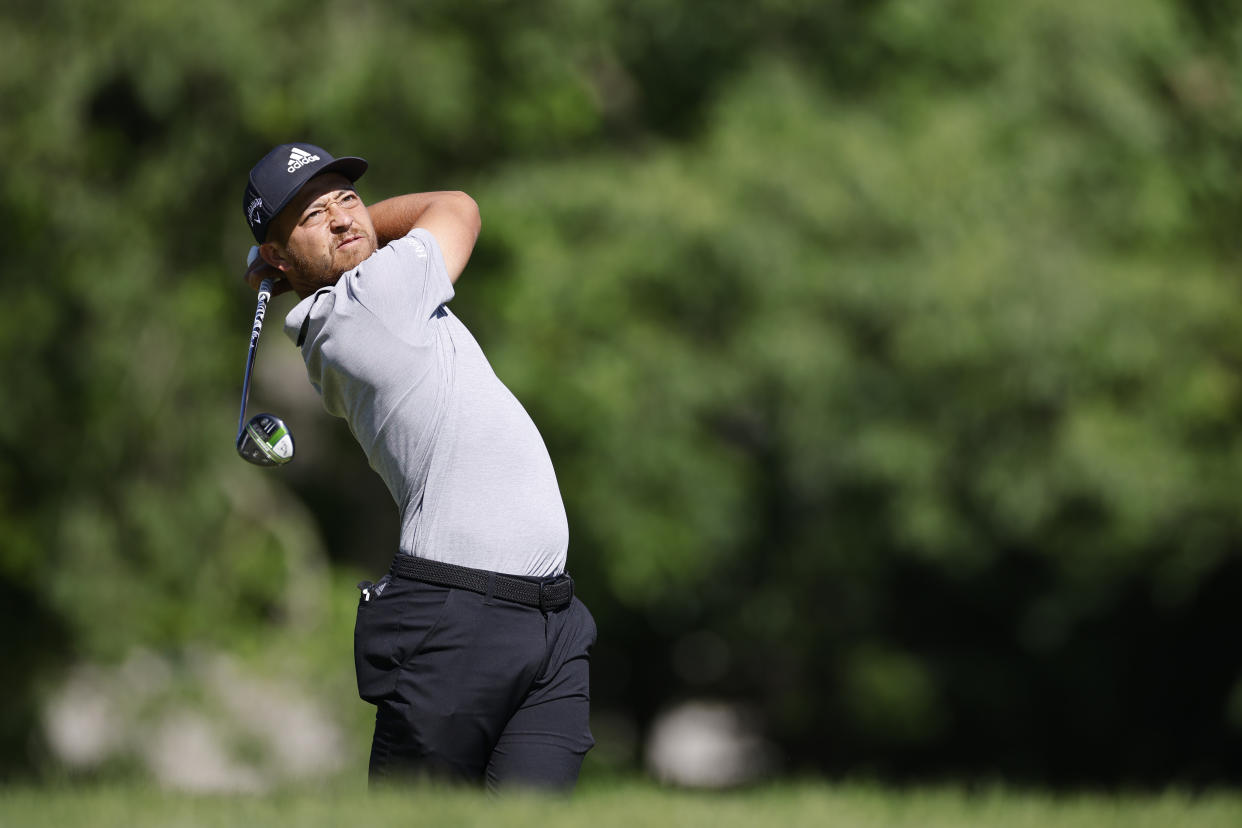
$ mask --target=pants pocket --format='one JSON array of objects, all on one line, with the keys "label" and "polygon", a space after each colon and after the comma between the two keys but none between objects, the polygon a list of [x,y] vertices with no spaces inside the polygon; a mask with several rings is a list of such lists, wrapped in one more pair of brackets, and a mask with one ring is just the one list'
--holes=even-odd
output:
[{"label": "pants pocket", "polygon": [[372,593],[370,600],[360,600],[354,629],[354,657],[359,697],[373,704],[398,697],[397,684],[401,666],[411,652],[422,644],[441,619],[450,590],[401,578],[393,578],[379,594]]},{"label": "pants pocket", "polygon": [[381,601],[370,596],[364,591],[359,600],[354,631],[354,657],[358,691],[361,698],[374,704],[384,697],[392,693],[395,683],[395,671],[392,666],[392,654],[396,644],[396,621],[387,610],[389,601]]}]

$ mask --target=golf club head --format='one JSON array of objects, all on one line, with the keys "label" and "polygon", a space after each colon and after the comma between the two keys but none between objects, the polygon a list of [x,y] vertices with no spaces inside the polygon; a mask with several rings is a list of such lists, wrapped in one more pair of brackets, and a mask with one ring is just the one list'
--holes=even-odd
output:
[{"label": "golf club head", "polygon": [[282,465],[292,460],[294,455],[294,442],[290,431],[279,417],[269,413],[259,413],[250,419],[237,441],[237,451],[241,457],[251,463],[262,466]]}]

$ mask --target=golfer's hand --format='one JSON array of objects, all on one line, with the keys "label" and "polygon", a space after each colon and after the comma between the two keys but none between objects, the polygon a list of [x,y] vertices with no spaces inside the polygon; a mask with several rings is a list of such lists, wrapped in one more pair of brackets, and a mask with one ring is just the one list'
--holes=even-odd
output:
[{"label": "golfer's hand", "polygon": [[276,296],[288,291],[290,287],[288,282],[284,278],[280,271],[270,265],[259,256],[255,256],[248,265],[243,278],[251,288],[257,292],[263,280],[269,278],[273,280],[272,296]]}]

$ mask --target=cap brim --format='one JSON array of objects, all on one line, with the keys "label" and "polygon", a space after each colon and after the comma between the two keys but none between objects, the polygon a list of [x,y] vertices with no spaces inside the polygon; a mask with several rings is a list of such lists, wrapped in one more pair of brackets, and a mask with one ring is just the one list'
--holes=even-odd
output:
[{"label": "cap brim", "polygon": [[346,176],[351,182],[355,182],[364,174],[368,167],[368,161],[358,157],[341,157],[314,171],[312,178],[327,172],[339,172]]}]

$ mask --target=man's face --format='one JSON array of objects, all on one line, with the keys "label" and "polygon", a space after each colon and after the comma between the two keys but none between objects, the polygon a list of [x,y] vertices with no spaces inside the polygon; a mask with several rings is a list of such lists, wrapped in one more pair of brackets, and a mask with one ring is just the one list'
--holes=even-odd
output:
[{"label": "man's face", "polygon": [[377,237],[368,211],[348,179],[339,173],[326,173],[309,181],[275,219],[269,229],[268,242],[263,245],[264,258],[280,270],[298,295],[304,298],[322,287],[334,284],[343,273],[355,267],[371,255],[377,249]]}]

